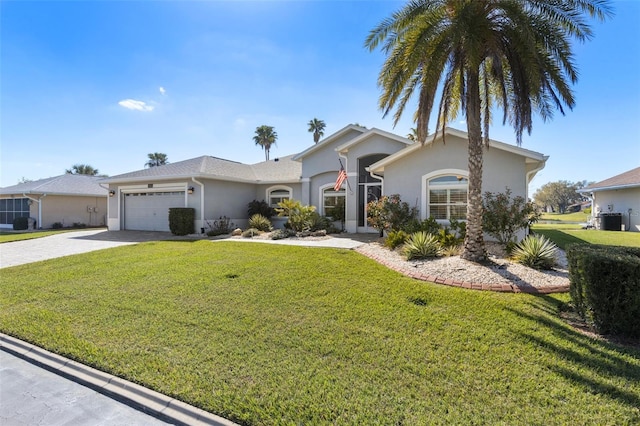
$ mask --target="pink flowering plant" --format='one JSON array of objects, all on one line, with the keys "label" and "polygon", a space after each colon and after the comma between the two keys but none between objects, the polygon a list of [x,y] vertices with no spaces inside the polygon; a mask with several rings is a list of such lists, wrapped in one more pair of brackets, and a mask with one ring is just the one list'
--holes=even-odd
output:
[{"label": "pink flowering plant", "polygon": [[367,221],[369,225],[380,231],[381,237],[384,231],[396,231],[400,230],[408,223],[414,221],[417,215],[417,209],[410,207],[408,203],[402,202],[399,194],[395,194],[388,196],[384,196],[377,200],[369,202],[367,206]]},{"label": "pink flowering plant", "polygon": [[495,238],[502,244],[506,246],[517,242],[515,236],[518,230],[525,229],[539,220],[540,214],[533,203],[526,201],[522,196],[511,197],[511,190],[507,187],[505,193],[499,193],[485,192],[483,199],[483,230]]}]

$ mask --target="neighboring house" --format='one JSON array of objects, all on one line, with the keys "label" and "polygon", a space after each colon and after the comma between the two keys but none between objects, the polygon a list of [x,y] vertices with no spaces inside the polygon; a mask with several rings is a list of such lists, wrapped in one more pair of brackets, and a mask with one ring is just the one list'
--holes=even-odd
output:
[{"label": "neighboring house", "polygon": [[0,188],[0,228],[12,228],[14,219],[18,217],[33,217],[36,221],[36,228],[51,228],[54,223],[59,223],[65,226],[71,226],[75,223],[90,226],[104,226],[107,209],[107,189],[98,183],[104,177],[82,175],[66,174],[61,176],[21,183],[10,187]]},{"label": "neighboring house", "polygon": [[[107,178],[103,181],[109,185],[108,225],[110,230],[131,229],[167,231],[168,227],[168,207],[193,207],[196,211],[196,229],[203,228],[221,216],[225,216],[242,228],[247,224],[247,204],[253,200],[265,200],[274,207],[283,199],[291,198],[316,207],[320,215],[327,215],[340,198],[345,199],[346,211],[345,225],[347,232],[376,232],[366,224],[366,203],[385,195],[400,194],[402,200],[419,209],[421,218],[432,216],[446,224],[450,218],[465,218],[467,202],[467,137],[465,132],[447,128],[445,132],[446,144],[440,135],[432,143],[432,136],[424,146],[408,139],[379,129],[367,129],[354,125],[349,125],[296,155],[250,165],[206,156]],[[483,191],[502,192],[509,186],[513,195],[527,197],[529,181],[543,168],[548,157],[538,153],[492,140],[484,155]],[[337,192],[333,185],[342,166],[348,178]]]},{"label": "neighboring house", "polygon": [[601,218],[605,214],[617,214],[621,216],[620,221],[623,228],[630,231],[640,232],[640,167],[639,167],[594,184],[587,186],[577,192],[590,196],[592,203],[592,218]]}]

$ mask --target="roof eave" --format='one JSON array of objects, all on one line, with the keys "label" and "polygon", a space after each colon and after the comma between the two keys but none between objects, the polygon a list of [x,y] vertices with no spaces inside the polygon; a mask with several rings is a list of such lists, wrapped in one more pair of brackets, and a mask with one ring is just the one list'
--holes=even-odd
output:
[{"label": "roof eave", "polygon": [[580,189],[575,192],[581,193],[600,192],[600,191],[613,190],[625,189],[640,188],[640,183],[631,183],[633,184],[615,185],[607,186],[603,187],[589,188],[590,187]]}]

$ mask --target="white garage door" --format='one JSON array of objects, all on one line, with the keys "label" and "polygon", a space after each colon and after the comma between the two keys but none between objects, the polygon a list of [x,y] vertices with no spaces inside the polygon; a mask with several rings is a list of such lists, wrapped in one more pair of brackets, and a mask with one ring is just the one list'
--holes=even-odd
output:
[{"label": "white garage door", "polygon": [[124,194],[124,229],[129,230],[164,231],[169,231],[169,223],[168,216],[170,207],[185,207],[185,191],[174,191],[172,192],[162,192],[130,193]]}]

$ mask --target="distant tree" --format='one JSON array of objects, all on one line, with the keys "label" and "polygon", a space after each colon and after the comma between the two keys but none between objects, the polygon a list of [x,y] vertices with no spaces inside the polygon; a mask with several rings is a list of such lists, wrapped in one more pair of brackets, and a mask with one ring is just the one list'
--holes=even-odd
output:
[{"label": "distant tree", "polygon": [[324,134],[324,130],[326,126],[325,121],[314,118],[308,122],[308,127],[309,125],[308,131],[313,133],[314,144],[315,143],[317,144],[320,139]]},{"label": "distant tree", "polygon": [[167,154],[155,152],[156,153],[150,153],[148,154],[148,158],[149,160],[145,163],[145,167],[154,167],[164,165],[169,163],[168,159]]},{"label": "distant tree", "polygon": [[76,164],[71,167],[71,168],[66,170],[65,173],[69,174],[88,175],[95,176],[99,174],[99,173],[98,169],[96,169],[89,165],[83,164]]},{"label": "distant tree", "polygon": [[585,186],[586,181],[575,183],[565,180],[561,180],[556,182],[550,182],[544,185],[537,190],[533,197],[536,204],[545,208],[546,210],[549,206],[554,212],[565,213],[567,208],[571,205],[581,202],[583,198],[580,194],[575,191]]},{"label": "distant tree", "polygon": [[258,127],[257,127],[255,132],[256,134],[253,138],[255,144],[260,146],[264,149],[265,153],[265,158],[267,162],[269,159],[269,154],[271,146],[276,144],[277,134],[272,126],[263,125]]}]

